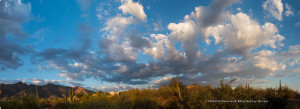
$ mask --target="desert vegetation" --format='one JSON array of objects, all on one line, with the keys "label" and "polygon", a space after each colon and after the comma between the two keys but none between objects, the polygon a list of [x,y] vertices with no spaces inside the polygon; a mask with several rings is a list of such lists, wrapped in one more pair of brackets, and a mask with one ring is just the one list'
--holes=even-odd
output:
[{"label": "desert vegetation", "polygon": [[248,84],[244,85],[240,85],[234,88],[228,83],[221,82],[216,88],[209,85],[204,86],[197,84],[187,86],[185,85],[177,79],[171,79],[169,84],[155,89],[150,88],[140,89],[132,89],[122,92],[118,95],[111,95],[105,92],[97,92],[85,94],[74,94],[72,90],[71,90],[62,97],[54,97],[42,98],[35,94],[20,95],[19,97],[3,100],[0,103],[1,109],[37,109],[41,108],[60,109],[228,109],[253,109],[258,108],[267,109],[286,108],[291,109],[299,107],[299,93],[285,86],[281,86],[281,84],[276,88],[259,89],[251,87]]}]

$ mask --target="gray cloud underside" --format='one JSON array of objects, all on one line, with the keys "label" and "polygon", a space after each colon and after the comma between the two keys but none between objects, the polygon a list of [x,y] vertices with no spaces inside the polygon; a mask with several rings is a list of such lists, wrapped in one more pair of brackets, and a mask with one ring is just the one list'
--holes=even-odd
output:
[{"label": "gray cloud underside", "polygon": [[[1,0],[0,3],[0,70],[12,69],[16,69],[24,64],[24,63],[19,57],[19,56],[27,54],[33,51],[31,47],[27,45],[23,46],[17,43],[17,41],[21,41],[25,39],[28,36],[26,32],[23,31],[21,24],[29,19],[30,14],[31,10],[31,5],[29,4],[18,3],[18,1],[16,0]],[[8,41],[8,35],[11,35],[12,40]]]}]

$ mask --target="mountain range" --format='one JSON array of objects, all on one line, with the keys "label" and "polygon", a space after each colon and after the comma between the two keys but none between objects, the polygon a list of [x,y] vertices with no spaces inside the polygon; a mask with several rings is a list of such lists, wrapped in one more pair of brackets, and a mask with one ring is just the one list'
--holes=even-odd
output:
[{"label": "mountain range", "polygon": [[43,85],[32,85],[34,84],[26,85],[28,84],[21,82],[17,82],[19,83],[11,84],[4,84],[0,83],[0,99],[14,98],[22,95],[25,96],[31,94],[35,95],[38,94],[38,97],[45,98],[53,97],[58,98],[64,97],[65,96],[70,93],[74,93],[74,95],[79,94],[83,94],[83,95],[94,92],[79,86],[75,87],[73,87],[57,85],[50,83]]}]

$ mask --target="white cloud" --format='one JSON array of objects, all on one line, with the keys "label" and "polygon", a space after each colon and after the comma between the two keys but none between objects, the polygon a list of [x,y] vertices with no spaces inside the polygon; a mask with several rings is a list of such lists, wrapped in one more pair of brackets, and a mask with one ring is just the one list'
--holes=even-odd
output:
[{"label": "white cloud", "polygon": [[[73,54],[74,50],[69,53],[66,49],[61,54],[55,55],[46,52],[48,57],[38,57],[36,58],[51,59],[56,61],[55,66],[64,70],[60,75],[71,79],[82,80],[93,77],[102,81],[132,84],[147,84],[151,78],[160,77],[168,74],[175,75],[183,75],[178,78],[189,83],[201,81],[207,83],[218,83],[220,79],[237,77],[242,81],[258,81],[254,83],[263,83],[268,82],[259,79],[272,75],[277,75],[281,73],[284,75],[297,70],[300,62],[298,46],[292,46],[289,51],[274,52],[282,45],[281,41],[285,38],[280,35],[277,27],[273,24],[268,22],[261,24],[254,20],[246,14],[241,12],[234,14],[224,11],[226,7],[238,1],[236,0],[214,0],[211,6],[200,6],[195,8],[195,11],[185,16],[181,22],[175,23],[170,23],[167,28],[171,31],[166,34],[150,34],[151,40],[143,36],[149,33],[139,34],[134,30],[135,17],[140,18],[132,14],[137,12],[130,11],[129,8],[122,14],[130,14],[133,16],[125,17],[120,14],[108,20],[103,30],[105,32],[99,43],[100,50],[91,55],[91,52],[85,53],[79,52],[79,57],[71,57],[67,54]],[[202,38],[203,43],[210,44],[210,39],[214,39],[215,44],[211,46],[218,46],[219,50],[211,54],[202,53],[199,41]],[[149,54],[152,58],[146,63],[139,62],[139,55]],[[127,89],[125,85],[115,87],[103,87],[97,89],[108,90]],[[169,76],[153,82],[155,84],[159,84],[167,81],[173,77]],[[67,58],[66,65],[62,64],[61,59]],[[87,65],[90,71],[83,68],[81,65]],[[145,42],[147,46],[138,48],[138,46],[145,46],[140,44]],[[125,6],[127,1],[122,1],[122,6]],[[76,60],[76,65],[68,60]],[[177,44],[181,44],[181,48],[177,46]],[[293,67],[292,71],[287,69]],[[51,56],[58,56],[55,59]],[[85,56],[91,59],[86,60]]]},{"label": "white cloud", "polygon": [[266,10],[276,19],[280,21],[282,20],[283,4],[281,0],[268,0],[264,2],[263,5],[264,10]]},{"label": "white cloud", "polygon": [[289,51],[300,51],[300,45],[295,45],[293,46],[289,46]]},{"label": "white cloud", "polygon": [[189,15],[187,15],[185,16],[185,20],[192,20],[192,19],[196,21],[197,25],[198,28],[201,33],[202,40],[206,42],[208,44],[210,44],[209,33],[209,32],[207,29],[208,27],[216,25],[221,23],[225,21],[229,16],[230,15],[228,11],[224,11],[227,7],[237,2],[239,2],[239,0],[214,0],[208,7],[200,6],[195,8],[195,12],[193,12]]},{"label": "white cloud", "polygon": [[40,79],[20,79],[23,80],[30,84],[40,85],[44,85],[49,83],[61,85],[63,84],[67,84],[72,87],[79,86],[84,86],[84,84],[76,82],[61,80],[54,80]]},{"label": "white cloud", "polygon": [[173,76],[167,76],[165,77],[164,77],[158,80],[152,82],[156,85],[168,85],[170,80],[175,77]]},{"label": "white cloud", "polygon": [[109,48],[108,50],[109,54],[112,59],[117,61],[126,60],[132,61],[136,60],[136,52],[134,52],[132,47],[130,46],[128,41],[126,41],[120,44],[117,43],[119,42],[113,42]]},{"label": "white cloud", "polygon": [[153,43],[153,47],[151,48],[146,49],[144,50],[145,54],[149,54],[150,55],[154,58],[156,59],[160,59],[164,56],[165,52],[165,48],[164,44],[168,41],[167,36],[166,36],[162,34],[151,34],[151,38],[157,41]]},{"label": "white cloud", "polygon": [[268,22],[261,26],[261,25],[254,20],[252,20],[249,16],[245,14],[240,12],[235,15],[231,15],[230,19],[227,24],[219,25],[209,28],[210,32],[211,32],[210,35],[215,38],[216,42],[220,42],[221,44],[225,46],[225,49],[232,53],[240,54],[245,55],[249,55],[250,51],[259,47],[263,45],[268,46],[272,48],[277,48],[278,44],[285,38],[279,34],[278,35],[278,30],[276,26],[273,24]]},{"label": "white cloud", "polygon": [[275,55],[271,57],[270,58],[274,59],[281,63],[286,64],[284,65],[288,67],[287,68],[276,73],[274,76],[281,77],[281,76],[285,76],[292,73],[296,73],[300,71],[299,62],[300,64],[300,45],[293,45],[295,46],[291,46],[290,45],[289,50],[280,52]]},{"label": "white cloud", "polygon": [[132,15],[133,16],[134,16],[143,21],[145,21],[147,16],[144,11],[143,6],[137,2],[133,2],[132,0],[121,0],[122,4],[119,8],[121,11],[122,9],[123,14],[128,14],[128,13]]},{"label": "white cloud", "polygon": [[173,43],[172,40],[170,40],[168,36],[161,34],[151,34],[151,39],[153,40],[152,45],[153,43],[152,48],[148,48],[144,50],[144,53],[147,54],[151,55],[153,58],[158,59],[162,59],[167,61],[168,60],[178,60],[182,59],[183,55],[181,54],[185,54],[184,52],[180,52],[175,48]]},{"label": "white cloud", "polygon": [[[102,46],[103,50],[103,52],[106,52],[108,58],[115,61],[133,61],[137,58],[135,57],[138,53],[140,48],[147,47],[151,44],[147,44],[148,40],[148,39],[144,37],[136,36],[136,34],[130,34],[128,29],[129,29],[131,25],[135,24],[135,19],[131,16],[127,17],[123,17],[120,13],[116,16],[111,18],[106,21],[105,26],[102,30],[105,31],[104,38],[102,39],[106,41],[101,42],[100,46]],[[134,15],[137,13],[133,13],[130,11],[134,10],[132,8],[136,6],[140,7],[141,6],[137,3],[132,3],[132,1],[122,1],[123,5],[118,8],[123,9],[124,9],[123,14],[129,13]]]},{"label": "white cloud", "polygon": [[106,26],[101,30],[105,30],[109,32],[110,34],[108,38],[111,39],[113,39],[114,40],[123,35],[127,28],[127,27],[133,23],[133,18],[131,17],[125,17],[117,16],[112,18],[106,22]]},{"label": "white cloud", "polygon": [[200,35],[199,32],[198,28],[195,22],[187,18],[186,17],[185,21],[177,24],[173,23],[171,23],[168,25],[168,29],[171,30],[171,31],[170,35],[169,35],[172,40],[181,42],[181,48],[184,49],[184,52],[181,52],[179,55],[188,61],[192,62],[193,60],[194,62],[194,57],[200,57],[201,51],[200,53],[198,45],[199,35]]},{"label": "white cloud", "polygon": [[194,35],[196,35],[198,31],[197,30],[196,24],[192,21],[186,21],[186,22],[175,24],[176,23],[171,23],[168,25],[168,29],[172,31],[170,34],[173,38],[179,41],[183,41],[182,42],[195,39],[194,37],[197,37]]},{"label": "white cloud", "polygon": [[67,74],[65,73],[59,73],[61,74],[56,74],[59,75],[61,77],[67,76]]},{"label": "white cloud", "polygon": [[119,91],[128,90],[132,88],[133,87],[129,86],[118,85],[116,86],[105,86],[98,88],[98,90],[106,92]]},{"label": "white cloud", "polygon": [[285,7],[286,9],[285,14],[286,16],[290,16],[294,15],[293,10],[292,12],[292,8],[289,4],[285,3]]},{"label": "white cloud", "polygon": [[272,57],[272,55],[270,56],[264,56],[265,54],[261,55],[254,56],[254,66],[261,69],[267,69],[269,72],[270,70],[269,75],[271,75],[279,71],[285,70],[286,66],[285,64],[281,63],[278,62],[278,60],[270,58],[271,57]]},{"label": "white cloud", "polygon": [[128,69],[125,65],[121,65],[117,64],[115,65],[120,67],[120,68],[116,70],[116,71],[121,73],[129,71],[128,70]]},{"label": "white cloud", "polygon": [[257,53],[259,56],[271,56],[275,54],[275,52],[268,50],[262,50]]},{"label": "white cloud", "polygon": [[32,83],[35,84],[39,84],[43,81],[37,80],[33,80]]}]

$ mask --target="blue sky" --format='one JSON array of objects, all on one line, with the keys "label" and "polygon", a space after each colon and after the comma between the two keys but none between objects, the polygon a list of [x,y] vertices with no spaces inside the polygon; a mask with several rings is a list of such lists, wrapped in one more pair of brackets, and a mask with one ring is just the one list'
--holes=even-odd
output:
[{"label": "blue sky", "polygon": [[221,79],[230,80],[235,79],[234,85],[249,83],[257,88],[274,87],[278,85],[279,80],[290,87],[299,91],[300,73],[300,36],[300,2],[296,0],[193,0],[186,1],[182,0],[155,0],[151,1],[145,0],[68,0],[0,0],[0,82],[7,83],[13,83],[19,81],[24,81],[31,84],[40,84],[52,83],[73,86],[79,85],[94,90],[110,91],[115,90],[125,90],[133,87],[144,88],[150,85],[154,87],[167,83],[169,79],[176,77],[188,84],[195,83],[217,85]]}]

